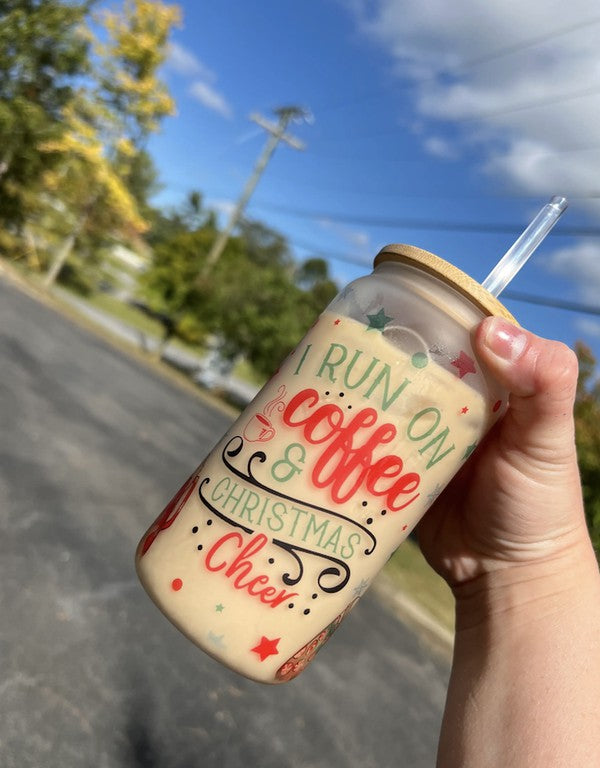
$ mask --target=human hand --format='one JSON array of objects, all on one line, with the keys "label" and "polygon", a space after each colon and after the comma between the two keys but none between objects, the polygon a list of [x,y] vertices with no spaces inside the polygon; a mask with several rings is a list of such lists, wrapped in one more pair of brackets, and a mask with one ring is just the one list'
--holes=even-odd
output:
[{"label": "human hand", "polygon": [[584,516],[574,437],[573,407],[577,381],[577,362],[575,354],[565,345],[540,338],[499,318],[488,318],[476,329],[474,344],[476,352],[495,378],[511,393],[508,411],[425,516],[418,528],[419,540],[425,557],[436,571],[455,589],[480,577],[498,574],[519,566],[538,566],[558,573],[567,560],[577,560],[591,549]]},{"label": "human hand", "polygon": [[476,329],[474,347],[481,361],[510,393],[509,409],[422,520],[417,531],[427,561],[451,584],[456,600],[456,628],[453,661],[439,748],[438,765],[448,768],[474,766],[559,767],[600,764],[597,703],[600,686],[600,576],[585,522],[574,437],[573,407],[577,381],[577,357],[565,345],[539,338],[498,318],[488,318]]}]

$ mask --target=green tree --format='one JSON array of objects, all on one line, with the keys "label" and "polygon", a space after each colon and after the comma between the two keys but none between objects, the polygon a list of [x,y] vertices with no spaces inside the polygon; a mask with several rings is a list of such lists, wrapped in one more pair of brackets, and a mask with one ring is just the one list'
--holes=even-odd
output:
[{"label": "green tree", "polygon": [[61,165],[43,174],[43,187],[45,196],[50,202],[46,221],[50,218],[54,220],[53,230],[61,239],[55,250],[46,278],[46,284],[50,285],[58,276],[76,242],[102,243],[109,236],[132,237],[145,231],[147,225],[140,215],[136,201],[106,154],[104,144],[95,124],[95,116],[102,113],[102,106],[91,102],[83,92],[80,99],[74,99],[64,111],[64,122],[66,130],[60,138],[46,142],[42,146],[45,151],[59,153],[64,157]]},{"label": "green tree", "polygon": [[159,175],[152,157],[146,149],[140,148],[129,158],[127,172],[122,178],[124,183],[135,200],[139,211],[143,218],[152,226],[152,219],[154,210],[150,203],[150,198],[162,189],[162,185],[159,180]]},{"label": "green tree", "polygon": [[596,361],[590,349],[580,342],[576,346],[576,351],[579,362],[579,375],[575,409],[576,436],[578,459],[582,483],[587,522],[596,551],[600,556],[600,384],[595,377]]},{"label": "green tree", "polygon": [[125,0],[121,13],[105,10],[98,18],[105,28],[106,40],[96,44],[97,63],[92,73],[91,84],[81,88],[62,113],[67,130],[58,140],[44,142],[44,147],[48,152],[62,153],[64,163],[59,172],[45,177],[46,187],[52,190],[54,207],[57,201],[67,212],[66,220],[73,223],[56,251],[45,281],[49,285],[56,279],[74,246],[85,237],[95,239],[96,249],[106,238],[133,239],[149,228],[142,214],[148,212],[148,196],[156,180],[151,160],[143,145],[150,132],[157,130],[163,118],[174,111],[174,104],[157,71],[165,58],[170,30],[179,19],[179,9],[156,0]]},{"label": "green tree", "polygon": [[165,84],[157,77],[157,71],[166,58],[169,39],[173,26],[179,23],[181,16],[179,8],[174,5],[167,5],[158,0],[125,0],[121,12],[105,11],[99,16],[108,34],[108,41],[97,48],[101,58],[101,65],[98,76],[103,93],[115,114],[119,115],[121,130],[138,148],[147,136],[159,129],[161,119],[174,113],[174,103]]},{"label": "green tree", "polygon": [[303,301],[303,292],[293,283],[293,272],[286,260],[274,259],[272,252],[264,254],[262,263],[258,263],[248,252],[245,241],[240,237],[231,240],[222,256],[212,270],[200,293],[210,314],[205,321],[212,334],[219,335],[222,342],[221,353],[231,359],[242,354],[260,375],[269,376],[288,354],[315,319],[307,313]]},{"label": "green tree", "polygon": [[192,232],[179,229],[171,236],[156,244],[154,248],[151,266],[141,279],[141,291],[151,311],[158,316],[171,319],[166,334],[165,343],[173,333],[189,343],[201,343],[208,332],[208,325],[205,321],[206,306],[195,283],[203,254],[208,252],[216,235],[214,228],[205,227]]},{"label": "green tree", "polygon": [[65,132],[62,118],[63,110],[73,97],[73,79],[89,70],[89,40],[82,23],[90,8],[91,2],[48,0],[3,0],[0,16],[0,135],[2,143],[0,150],[0,225],[3,232],[18,232],[39,198],[32,192],[44,171],[60,162],[60,154],[40,150],[42,142],[58,139]]},{"label": "green tree", "polygon": [[200,341],[210,335],[219,340],[221,355],[232,359],[242,354],[260,375],[268,376],[296,344],[336,292],[336,287],[330,279],[325,261],[309,278],[310,267],[297,269],[283,236],[256,222],[244,222],[239,235],[229,239],[223,253],[206,278],[198,283],[197,277],[217,234],[213,217],[195,231],[182,232],[156,245],[152,265],[144,279],[145,295],[154,311],[173,317],[175,333],[188,340]]},{"label": "green tree", "polygon": [[165,4],[159,0],[125,0],[121,12],[105,10],[98,18],[107,34],[107,40],[95,46],[100,61],[96,76],[101,98],[112,116],[112,139],[108,142],[115,166],[136,200],[142,212],[149,215],[148,197],[157,189],[157,174],[151,157],[146,150],[147,137],[158,130],[163,119],[174,114],[175,104],[166,85],[160,78],[158,73],[167,56],[169,39],[174,26],[180,23],[181,13],[178,6]]},{"label": "green tree", "polygon": [[243,218],[238,226],[239,236],[244,243],[244,250],[249,259],[257,266],[270,266],[277,265],[283,269],[293,270],[293,262],[288,245],[284,237],[260,222]]},{"label": "green tree", "polygon": [[302,289],[307,312],[312,316],[318,314],[331,302],[338,290],[337,286],[330,276],[327,262],[321,258],[314,257],[306,260],[298,267],[295,276],[296,285]]},{"label": "green tree", "polygon": [[161,209],[149,209],[150,229],[146,236],[146,242],[153,248],[170,241],[177,236],[186,233],[193,232],[203,227],[208,227],[216,230],[216,218],[214,212],[208,210],[203,207],[202,194],[196,190],[192,190],[187,195],[182,205],[174,209],[165,211]]}]

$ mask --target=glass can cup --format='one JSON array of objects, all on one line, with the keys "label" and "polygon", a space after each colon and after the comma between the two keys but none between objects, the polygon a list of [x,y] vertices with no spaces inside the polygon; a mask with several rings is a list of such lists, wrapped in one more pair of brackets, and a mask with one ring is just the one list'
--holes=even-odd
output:
[{"label": "glass can cup", "polygon": [[484,369],[472,349],[471,332],[485,316],[496,315],[515,321],[499,301],[466,274],[433,254],[408,245],[389,245],[376,256],[373,272],[350,283],[328,306],[308,333],[165,508],[143,537],[136,552],[136,567],[141,582],[155,603],[182,632],[214,658],[251,679],[272,684],[292,679],[310,662],[389,559],[506,408],[508,396]]}]

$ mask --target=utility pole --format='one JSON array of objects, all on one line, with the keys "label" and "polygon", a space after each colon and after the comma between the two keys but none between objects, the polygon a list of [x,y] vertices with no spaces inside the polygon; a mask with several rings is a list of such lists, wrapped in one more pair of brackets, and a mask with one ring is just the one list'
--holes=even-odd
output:
[{"label": "utility pole", "polygon": [[307,119],[309,115],[304,109],[294,106],[289,106],[273,110],[280,120],[276,124],[255,113],[251,114],[250,118],[270,134],[260,156],[230,217],[226,226],[217,238],[207,257],[199,276],[200,281],[206,277],[222,254],[227,242],[239,220],[261,176],[280,141],[284,141],[294,149],[302,150],[306,147],[302,142],[286,132],[286,128],[291,121],[301,119]]}]

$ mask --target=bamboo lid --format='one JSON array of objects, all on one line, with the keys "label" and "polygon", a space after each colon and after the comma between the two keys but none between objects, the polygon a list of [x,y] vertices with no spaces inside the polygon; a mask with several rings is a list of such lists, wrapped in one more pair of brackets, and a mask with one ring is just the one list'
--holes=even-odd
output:
[{"label": "bamboo lid", "polygon": [[414,246],[403,244],[390,244],[383,247],[376,256],[374,260],[374,268],[385,262],[405,263],[417,267],[426,272],[445,282],[470,300],[487,315],[503,317],[513,323],[518,324],[516,320],[503,304],[479,283],[464,272],[445,260],[425,250]]}]

